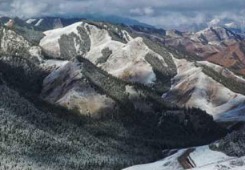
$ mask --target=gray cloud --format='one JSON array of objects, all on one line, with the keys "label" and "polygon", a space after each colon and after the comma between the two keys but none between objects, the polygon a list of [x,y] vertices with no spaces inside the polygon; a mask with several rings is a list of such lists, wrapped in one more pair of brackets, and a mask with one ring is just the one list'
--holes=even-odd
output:
[{"label": "gray cloud", "polygon": [[89,14],[114,15],[133,18],[146,23],[161,27],[175,27],[184,24],[202,23],[211,18],[215,18],[224,19],[222,18],[233,19],[239,21],[245,18],[245,0],[38,0],[0,0],[0,15],[4,15],[24,17],[32,17],[52,15],[72,16],[76,15]]}]

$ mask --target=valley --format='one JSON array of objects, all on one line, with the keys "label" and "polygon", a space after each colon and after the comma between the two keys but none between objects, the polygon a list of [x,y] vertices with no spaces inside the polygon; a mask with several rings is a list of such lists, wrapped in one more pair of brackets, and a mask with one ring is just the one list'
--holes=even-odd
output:
[{"label": "valley", "polygon": [[84,169],[88,170],[101,169],[107,170],[114,169],[138,170],[149,169],[157,170],[184,169],[210,169],[219,170],[223,168],[240,169],[245,167],[244,151],[245,91],[244,64],[244,38],[240,35],[227,28],[219,27],[211,27],[195,33],[187,33],[174,30],[169,31],[141,26],[118,24],[80,19],[59,19],[55,18],[25,19],[13,18],[14,25],[8,25],[13,19],[1,16],[0,21],[0,151],[0,169],[12,169],[16,170],[29,169]]}]

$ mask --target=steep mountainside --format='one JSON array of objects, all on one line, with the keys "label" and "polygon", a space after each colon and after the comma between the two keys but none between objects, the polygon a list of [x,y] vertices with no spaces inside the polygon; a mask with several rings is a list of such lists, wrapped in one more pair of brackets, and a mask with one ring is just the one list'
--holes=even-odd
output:
[{"label": "steep mountainside", "polygon": [[[223,68],[219,67],[207,62],[190,62],[184,59],[175,59],[175,64],[176,62],[178,72],[176,76],[172,79],[172,86],[169,92],[165,93],[163,97],[166,101],[171,101],[183,107],[195,107],[200,108],[204,110],[208,113],[214,116],[214,119],[221,121],[224,117],[228,116],[226,112],[230,111],[244,105],[245,99],[244,92],[243,88],[237,91],[231,87],[233,85],[227,84],[229,80],[230,81],[237,81],[238,85],[244,86],[245,80],[236,76],[227,70],[226,69],[222,75]],[[232,113],[232,117],[230,114],[230,120],[244,119],[245,117],[237,110]],[[218,79],[222,79],[224,77],[224,82],[217,80],[216,76],[219,75]],[[223,83],[228,79],[227,83]],[[213,72],[217,74],[217,75],[211,73]],[[243,95],[239,94],[240,91]]]},{"label": "steep mountainside", "polygon": [[198,147],[176,150],[165,151],[171,154],[160,161],[148,164],[138,165],[127,168],[124,170],[146,170],[150,169],[159,170],[171,169],[178,170],[190,169],[197,170],[222,170],[226,169],[233,170],[242,170],[245,168],[244,143],[244,126],[241,130],[233,132],[226,137],[220,140],[215,142],[208,146],[207,145]]},{"label": "steep mountainside", "polygon": [[[149,85],[156,81],[160,83],[164,80],[159,76],[164,76],[169,79],[177,72],[171,56],[165,48],[159,49],[162,47],[149,46],[142,37],[132,38],[129,33],[119,26],[103,23],[93,23],[79,22],[70,26],[60,29],[53,30],[45,32],[45,37],[40,41],[40,45],[48,56],[51,58],[72,59],[77,55],[81,55],[91,61],[99,67],[111,74],[121,79],[133,82],[138,82]],[[156,47],[160,50],[155,50]]]},{"label": "steep mountainside", "polygon": [[[232,113],[235,120],[242,110],[240,109],[244,102],[244,97],[243,88],[239,88],[235,89],[228,84],[220,81],[217,77],[220,74],[220,70],[211,69],[214,65],[207,63],[197,66],[189,56],[166,48],[160,43],[152,41],[152,37],[150,37],[140,29],[119,26],[101,22],[97,23],[93,22],[78,22],[67,27],[57,29],[44,32],[46,36],[40,41],[40,45],[49,58],[68,60],[73,58],[77,55],[81,55],[103,70],[112,75],[127,82],[144,84],[153,89],[160,97],[162,94],[165,101],[171,101],[173,105],[177,105],[183,107],[195,107],[200,108],[205,111],[214,116],[216,120],[222,120],[222,116]],[[211,28],[192,36],[193,41],[200,42],[200,44],[214,48],[223,48],[225,43],[240,42],[240,37],[225,29],[219,28]],[[67,103],[71,103],[68,99],[72,100],[70,90],[62,89],[62,91],[69,92],[53,101],[62,105],[68,107]],[[167,36],[172,36],[181,37],[182,33],[176,31],[171,33],[167,32]],[[108,103],[107,99],[102,99],[103,103],[107,102],[106,107],[113,108],[112,102]],[[224,76],[226,79],[237,80],[236,76],[230,77]],[[80,98],[78,97],[73,103],[79,103]],[[46,89],[51,89],[47,82],[44,86],[48,86]],[[243,80],[237,84],[243,86]],[[188,60],[178,60],[185,57]],[[49,84],[56,80],[49,80]],[[80,108],[79,104],[73,107]],[[207,45],[203,44],[206,39]],[[216,42],[217,46],[212,44]],[[152,36],[157,33],[156,31]],[[57,74],[63,74],[62,72]]]},{"label": "steep mountainside", "polygon": [[244,36],[243,36],[229,28],[215,27],[211,27],[204,30],[200,31],[196,33],[183,33],[176,31],[168,31],[165,37],[158,38],[162,43],[170,47],[176,48],[180,50],[188,55],[193,55],[194,60],[206,60],[213,63],[217,64],[229,69],[238,74],[244,75],[244,57],[245,53],[244,46]]},{"label": "steep mountainside", "polygon": [[235,72],[242,75],[245,75],[245,42],[243,41],[244,42],[235,43],[226,47],[225,49],[221,51],[211,55],[206,59],[211,62],[212,62],[230,69]]}]

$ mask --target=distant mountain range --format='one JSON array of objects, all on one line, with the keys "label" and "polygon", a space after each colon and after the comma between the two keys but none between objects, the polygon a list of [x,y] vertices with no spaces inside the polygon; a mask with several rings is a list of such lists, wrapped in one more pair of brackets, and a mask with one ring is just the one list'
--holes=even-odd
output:
[{"label": "distant mountain range", "polygon": [[91,15],[85,15],[75,18],[69,18],[55,17],[51,17],[37,18],[27,19],[27,23],[29,23],[35,26],[39,26],[39,28],[44,29],[50,29],[65,26],[67,26],[73,23],[83,20],[97,21],[104,22],[108,22],[116,24],[123,24],[131,26],[135,25],[149,28],[153,28],[153,26],[143,23],[139,22],[139,21],[127,18],[125,18],[117,16],[109,16]]},{"label": "distant mountain range", "polygon": [[167,29],[176,29],[180,31],[187,32],[197,32],[202,30],[208,27],[222,27],[230,29],[239,34],[242,34],[244,37],[245,31],[245,22],[242,21],[238,22],[233,20],[223,19],[210,19],[209,21],[201,23],[196,24],[198,23],[188,24],[188,23],[181,25],[177,27],[172,28],[168,27]]}]

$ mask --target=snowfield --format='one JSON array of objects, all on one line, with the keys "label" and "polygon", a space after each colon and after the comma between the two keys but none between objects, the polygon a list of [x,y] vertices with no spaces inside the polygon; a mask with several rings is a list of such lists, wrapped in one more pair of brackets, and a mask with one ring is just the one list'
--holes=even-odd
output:
[{"label": "snowfield", "polygon": [[240,157],[242,158],[227,159],[229,160],[218,162],[219,163],[215,163],[201,167],[194,168],[194,170],[227,170],[225,169],[230,170],[244,170],[245,168],[245,157]]},{"label": "snowfield", "polygon": [[210,150],[208,146],[203,146],[196,148],[194,152],[190,153],[190,157],[194,162],[196,167],[203,167],[207,165],[223,161],[233,159],[233,158],[226,155],[224,153]]},{"label": "snowfield", "polygon": [[[236,157],[230,157],[221,152],[214,151],[210,150],[208,146],[202,146],[200,147],[196,147],[194,151],[189,154],[188,159],[191,160],[192,164],[194,164],[193,170],[244,170],[245,168],[245,157],[238,158]],[[125,169],[123,170],[184,170],[184,169],[178,159],[187,149],[181,149],[176,153],[159,161],[152,163],[133,166]]]},{"label": "snowfield", "polygon": [[[168,66],[160,55],[149,49],[145,43],[144,43],[142,38],[132,38],[124,29],[122,32],[127,42],[125,43],[118,41],[113,40],[109,34],[108,30],[99,28],[93,25],[81,22],[79,22],[69,26],[44,32],[46,36],[41,40],[40,45],[45,51],[47,51],[55,57],[60,57],[60,48],[59,41],[62,35],[69,35],[74,33],[82,39],[84,38],[78,33],[78,27],[82,27],[88,35],[91,42],[90,46],[90,50],[83,56],[91,61],[95,64],[114,76],[127,80],[134,82],[139,82],[145,84],[152,84],[157,79],[154,73],[151,65],[145,60],[145,55],[150,54],[158,58],[162,62],[164,66]],[[111,55],[107,56],[106,60],[101,63],[97,63],[100,58],[104,56],[102,52],[105,48],[111,51]],[[77,54],[80,54],[79,48],[80,44],[75,44],[77,50]]]},{"label": "snowfield", "polygon": [[[117,77],[128,80],[133,81],[140,82],[144,84],[152,84],[156,79],[155,75],[150,64],[146,62],[144,58],[150,51],[147,47],[143,42],[141,38],[137,38],[128,42],[127,45],[121,43],[119,44],[118,42],[114,43],[113,41],[108,44],[110,50],[112,50],[112,54],[111,55],[108,59],[106,63],[100,64],[100,66],[111,74]],[[92,58],[90,53],[86,56],[88,59]],[[91,48],[99,52],[98,47],[94,47],[96,48]],[[100,54],[97,56],[101,56]],[[97,55],[91,55],[95,56]]]},{"label": "snowfield", "polygon": [[62,35],[68,35],[72,33],[74,33],[78,35],[78,32],[77,27],[80,26],[81,26],[82,22],[78,22],[78,23],[73,24],[64,28],[60,28],[47,31],[44,32],[45,36],[40,42],[39,45],[44,49],[49,52],[56,57],[59,57],[60,55],[60,49],[59,42],[58,42]]},{"label": "snowfield", "polygon": [[177,153],[170,156],[162,160],[152,163],[147,164],[137,165],[127,168],[123,169],[124,170],[183,170],[183,169],[177,159],[178,157],[182,155],[185,150],[184,148],[183,150],[179,150]]}]

